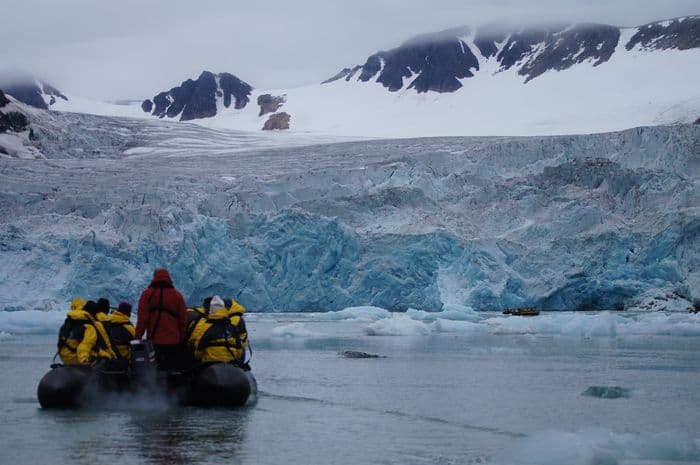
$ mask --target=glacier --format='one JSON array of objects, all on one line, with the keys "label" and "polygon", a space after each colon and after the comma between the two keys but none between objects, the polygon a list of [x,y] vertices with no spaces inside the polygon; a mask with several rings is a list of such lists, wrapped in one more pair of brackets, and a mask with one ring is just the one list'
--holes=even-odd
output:
[{"label": "glacier", "polygon": [[135,301],[157,266],[167,266],[190,306],[215,293],[234,297],[253,312],[317,312],[369,305],[392,311],[434,312],[464,306],[480,311],[533,305],[544,310],[608,310],[639,309],[681,311],[700,303],[700,196],[697,189],[700,164],[700,125],[643,127],[606,134],[536,137],[458,137],[342,141],[218,130],[189,124],[32,111],[30,117],[41,155],[32,160],[4,157],[0,166],[0,310],[64,310],[72,296]]}]

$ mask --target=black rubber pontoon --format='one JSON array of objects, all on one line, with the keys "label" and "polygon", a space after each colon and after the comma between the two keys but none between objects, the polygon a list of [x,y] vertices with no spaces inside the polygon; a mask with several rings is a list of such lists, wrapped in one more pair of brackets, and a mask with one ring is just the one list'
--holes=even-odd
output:
[{"label": "black rubber pontoon", "polygon": [[257,397],[257,383],[251,372],[229,363],[216,363],[203,367],[197,374],[193,382],[188,404],[202,406],[243,406],[249,399]]},{"label": "black rubber pontoon", "polygon": [[83,394],[94,371],[90,367],[80,366],[74,366],[54,365],[51,370],[42,378],[38,386],[37,394],[40,405],[44,408],[63,408],[78,407],[83,404]]}]

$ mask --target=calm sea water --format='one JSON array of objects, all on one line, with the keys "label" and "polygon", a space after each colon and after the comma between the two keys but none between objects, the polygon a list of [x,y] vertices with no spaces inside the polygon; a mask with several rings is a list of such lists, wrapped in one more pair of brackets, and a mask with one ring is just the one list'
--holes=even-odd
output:
[{"label": "calm sea water", "polygon": [[[627,464],[700,463],[700,337],[657,335],[589,337],[483,332],[393,336],[367,336],[367,322],[350,320],[324,321],[317,315],[251,315],[248,320],[254,351],[252,365],[261,391],[257,403],[240,409],[224,410],[173,407],[153,399],[138,399],[128,405],[109,405],[105,410],[45,411],[36,402],[36,385],[51,363],[55,345],[54,335],[6,338],[0,342],[0,464],[286,464],[574,464]],[[338,354],[349,349],[384,356],[370,359],[348,359]],[[590,387],[608,388],[619,398],[598,398]]]}]

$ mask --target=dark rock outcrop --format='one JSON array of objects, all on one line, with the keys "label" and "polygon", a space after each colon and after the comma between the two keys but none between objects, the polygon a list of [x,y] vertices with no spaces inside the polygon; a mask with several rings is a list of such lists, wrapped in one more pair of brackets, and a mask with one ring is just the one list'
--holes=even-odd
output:
[{"label": "dark rock outcrop", "polygon": [[545,40],[544,50],[529,61],[519,70],[519,75],[527,76],[526,83],[549,70],[564,70],[590,59],[594,60],[593,65],[597,66],[609,60],[618,44],[620,35],[620,29],[611,26],[595,24],[579,24],[560,32],[551,35]]},{"label": "dark rock outcrop", "polygon": [[617,386],[589,386],[582,394],[583,396],[587,396],[606,399],[629,398],[631,394],[631,389],[623,387]]},{"label": "dark rock outcrop", "polygon": [[173,118],[179,115],[181,121],[212,117],[217,114],[217,99],[221,98],[224,106],[228,108],[233,102],[236,109],[243,109],[247,104],[252,91],[252,87],[235,76],[228,73],[221,73],[216,75],[205,70],[196,80],[188,79],[179,86],[158,94],[151,100],[144,100],[142,104],[143,110],[156,116]]},{"label": "dark rock outcrop", "polygon": [[182,98],[175,100],[174,105],[182,104],[182,113],[180,119],[182,121],[212,117],[216,115],[217,110],[216,106],[217,90],[217,86],[216,77],[211,72],[203,72],[191,88],[191,92],[183,91]]},{"label": "dark rock outcrop", "polygon": [[359,359],[385,358],[385,356],[358,351],[354,351],[346,350],[337,354],[344,358]]},{"label": "dark rock outcrop", "polygon": [[151,112],[153,109],[153,102],[149,99],[147,99],[142,102],[141,107],[144,112],[151,113]]},{"label": "dark rock outcrop", "polygon": [[693,16],[684,18],[652,23],[642,26],[631,38],[625,47],[628,51],[639,45],[646,50],[676,49],[683,50],[700,47],[700,16]]},{"label": "dark rock outcrop", "polygon": [[26,130],[29,126],[29,122],[27,118],[23,113],[13,111],[5,113],[0,112],[0,134],[9,131],[16,132],[20,132]]},{"label": "dark rock outcrop", "polygon": [[509,34],[508,38],[504,45],[498,54],[497,59],[500,64],[501,70],[507,70],[530,57],[536,52],[539,45],[544,43],[555,33],[563,30],[566,27],[558,25],[547,27],[530,27]]},{"label": "dark rock outcrop", "polygon": [[338,73],[334,76],[322,82],[321,84],[329,83],[337,80],[345,78],[346,81],[349,81],[362,66],[358,65],[352,68],[345,68]]},{"label": "dark rock outcrop", "polygon": [[[2,90],[0,90],[0,113],[0,134],[7,133],[20,133],[29,130],[28,136],[29,140],[34,140],[34,133],[29,124],[29,119],[24,113],[17,111],[6,111],[13,106],[7,106],[11,103]],[[5,155],[14,155],[15,150],[10,149],[0,144],[0,154]]]},{"label": "dark rock outcrop", "polygon": [[700,117],[693,123],[696,124],[700,125]]},{"label": "dark rock outcrop", "polygon": [[224,105],[227,109],[231,103],[232,95],[235,101],[234,108],[237,109],[241,109],[245,107],[249,101],[249,97],[253,89],[250,85],[231,74],[227,73],[219,73],[219,87],[223,93]]},{"label": "dark rock outcrop", "polygon": [[258,96],[257,103],[260,107],[259,117],[268,113],[273,113],[277,111],[286,101],[285,96],[273,96],[270,94],[263,94]]},{"label": "dark rock outcrop", "polygon": [[491,23],[479,28],[474,39],[474,43],[483,57],[489,59],[487,58],[495,57],[498,53],[498,44],[502,43],[508,36],[507,28],[503,25]]},{"label": "dark rock outcrop", "polygon": [[[378,75],[376,80],[390,91],[397,91],[404,86],[404,78],[416,76],[408,86],[420,93],[429,91],[442,92],[453,92],[462,86],[458,79],[474,76],[473,72],[479,69],[478,60],[466,44],[459,37],[468,33],[468,29],[462,28],[444,31],[436,34],[421,35],[392,50],[379,52],[369,57],[363,66],[359,79],[366,82]],[[350,74],[351,69],[345,74]]]},{"label": "dark rock outcrop", "polygon": [[[3,88],[6,94],[10,95],[21,102],[34,107],[44,109],[48,109],[51,104],[55,103],[57,97],[65,100],[69,99],[54,87],[44,82],[28,77],[23,78],[10,80]],[[47,104],[45,97],[49,99],[49,103]]]},{"label": "dark rock outcrop", "polygon": [[271,115],[265,123],[262,129],[265,130],[276,130],[289,129],[289,125],[291,117],[288,113],[284,112],[280,112]]}]

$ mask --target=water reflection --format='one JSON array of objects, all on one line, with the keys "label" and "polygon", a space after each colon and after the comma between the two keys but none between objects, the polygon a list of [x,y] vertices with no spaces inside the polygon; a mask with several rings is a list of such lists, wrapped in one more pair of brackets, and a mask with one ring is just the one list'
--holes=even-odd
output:
[{"label": "water reflection", "polygon": [[224,460],[240,459],[239,455],[246,440],[246,427],[249,409],[226,410],[210,410],[194,408],[182,408],[155,415],[144,413],[132,415],[130,432],[136,443],[135,451],[148,463],[160,465],[172,464],[177,465],[191,463],[219,463]]},{"label": "water reflection", "polygon": [[56,452],[64,456],[59,462],[78,464],[113,463],[117,461],[123,465],[149,463],[155,465],[201,463],[241,462],[251,408],[219,410],[171,407],[166,409],[94,410],[40,411],[45,420],[50,417],[53,421],[43,425],[48,436],[60,435],[61,442],[56,442]]}]

